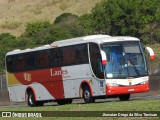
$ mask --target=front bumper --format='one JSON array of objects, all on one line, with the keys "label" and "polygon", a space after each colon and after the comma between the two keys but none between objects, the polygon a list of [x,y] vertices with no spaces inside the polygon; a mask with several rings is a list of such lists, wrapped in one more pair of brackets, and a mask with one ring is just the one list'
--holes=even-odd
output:
[{"label": "front bumper", "polygon": [[143,92],[147,92],[149,89],[149,84],[147,84],[149,83],[140,85],[128,86],[123,86],[113,87],[106,85],[106,95],[112,95],[127,94],[138,93]]}]

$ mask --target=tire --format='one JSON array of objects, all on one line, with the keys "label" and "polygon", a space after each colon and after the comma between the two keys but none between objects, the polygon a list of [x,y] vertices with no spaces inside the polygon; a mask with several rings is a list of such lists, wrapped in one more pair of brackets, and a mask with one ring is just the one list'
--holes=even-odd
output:
[{"label": "tire", "polygon": [[125,101],[129,100],[130,96],[130,94],[123,94],[125,95],[120,95],[119,98],[121,101]]},{"label": "tire", "polygon": [[57,101],[58,105],[59,105],[71,104],[72,103],[72,99],[69,99],[65,100],[59,100]]},{"label": "tire", "polygon": [[83,98],[86,104],[87,103],[94,103],[95,102],[95,98],[92,97],[91,94],[90,90],[88,86],[85,86],[83,89]]},{"label": "tire", "polygon": [[36,103],[34,95],[32,91],[30,91],[28,92],[28,96],[27,100],[28,106],[33,107],[37,106],[37,103]]}]

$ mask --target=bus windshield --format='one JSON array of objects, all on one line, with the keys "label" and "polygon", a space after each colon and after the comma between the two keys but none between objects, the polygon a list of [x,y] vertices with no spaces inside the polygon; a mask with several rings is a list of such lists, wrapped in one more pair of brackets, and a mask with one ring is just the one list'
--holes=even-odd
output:
[{"label": "bus windshield", "polygon": [[149,73],[147,73],[147,69],[144,55],[142,51],[143,51],[141,46],[140,42],[120,42],[118,43],[105,43],[101,45],[101,49],[106,53],[107,59],[107,63],[105,67],[106,77],[109,78],[118,78],[135,77],[145,76]]}]

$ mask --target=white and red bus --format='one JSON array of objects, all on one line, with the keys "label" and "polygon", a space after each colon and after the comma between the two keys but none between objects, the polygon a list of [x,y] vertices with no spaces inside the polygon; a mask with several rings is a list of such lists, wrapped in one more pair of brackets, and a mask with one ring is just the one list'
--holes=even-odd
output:
[{"label": "white and red bus", "polygon": [[[147,92],[149,89],[149,82],[148,71],[144,51],[141,44],[140,40],[134,37],[113,37],[106,35],[92,35],[88,36],[70,39],[54,42],[52,44],[39,47],[31,49],[21,50],[15,50],[7,53],[6,58],[6,72],[10,101],[20,102],[27,101],[29,106],[42,106],[46,102],[55,101],[59,104],[67,104],[72,103],[72,99],[83,98],[86,103],[91,103],[95,101],[95,99],[101,98],[114,97],[119,97],[121,101],[129,100],[130,94],[134,93]],[[151,59],[154,59],[154,54],[151,48],[147,47],[147,49],[151,55]]]}]

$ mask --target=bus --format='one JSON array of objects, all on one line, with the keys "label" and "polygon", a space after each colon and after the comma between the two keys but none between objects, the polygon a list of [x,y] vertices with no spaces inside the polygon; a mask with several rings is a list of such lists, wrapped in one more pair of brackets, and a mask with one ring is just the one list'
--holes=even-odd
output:
[{"label": "bus", "polygon": [[[44,103],[53,101],[58,103],[59,105],[68,104],[72,103],[72,100],[75,99],[83,98],[86,103],[91,103],[95,102],[95,99],[115,97],[119,97],[120,100],[123,101],[129,100],[131,94],[136,93],[147,92],[149,89],[149,80],[148,71],[144,49],[141,44],[140,40],[134,37],[120,36],[98,35],[91,35],[87,36],[69,39],[54,42],[50,44],[35,48],[22,50],[18,49],[12,51],[7,53],[5,58],[6,68],[6,72],[9,95],[10,101],[19,102],[27,102],[29,106],[33,107],[36,106],[43,106]],[[150,59],[153,60],[154,58],[154,54],[152,49],[148,47],[146,48],[150,54]]]}]

